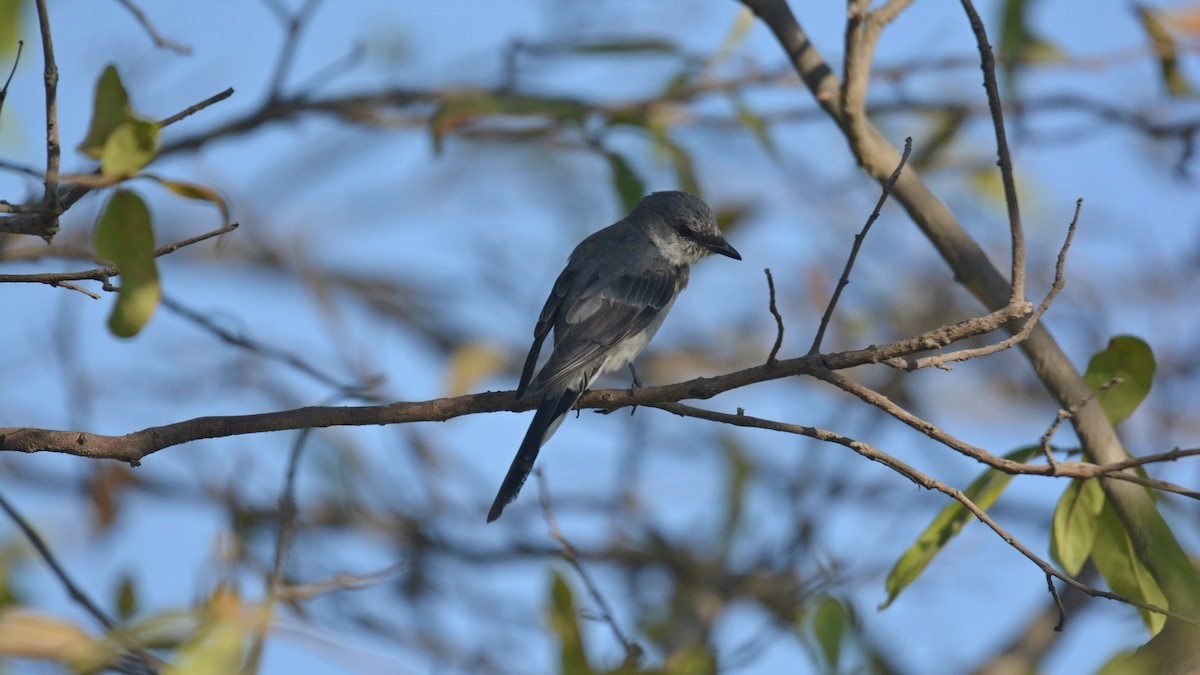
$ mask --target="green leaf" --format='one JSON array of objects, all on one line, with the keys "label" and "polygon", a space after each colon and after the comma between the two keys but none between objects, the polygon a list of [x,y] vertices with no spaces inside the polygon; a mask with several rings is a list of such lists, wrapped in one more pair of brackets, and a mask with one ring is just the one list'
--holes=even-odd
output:
[{"label": "green leaf", "polygon": [[1150,390],[1156,366],[1153,354],[1147,343],[1135,336],[1123,335],[1112,338],[1106,349],[1094,355],[1089,362],[1084,380],[1093,391],[1098,390],[1116,376],[1122,380],[1099,394],[1098,399],[1110,422],[1115,425],[1129,417],[1144,399]]},{"label": "green leaf", "polygon": [[609,164],[612,175],[613,186],[621,201],[625,212],[631,211],[645,194],[645,186],[642,180],[621,155],[613,152],[605,152],[604,154]]},{"label": "green leaf", "polygon": [[[1092,558],[1099,572],[1113,592],[1163,608],[1168,608],[1167,600],[1149,571],[1138,557],[1122,522],[1113,509],[1106,501],[1098,516],[1096,539],[1092,549]],[[1151,635],[1157,634],[1165,622],[1165,616],[1138,608]]]},{"label": "green leaf", "polygon": [[[904,552],[894,565],[885,582],[887,598],[878,608],[883,609],[892,603],[902,590],[912,583],[939,552],[975,516],[960,503],[955,500],[941,510],[908,550]],[[995,503],[1013,476],[993,469],[988,469],[971,483],[963,493],[977,506],[985,510]],[[1004,457],[1023,463],[1041,450],[1040,446],[1027,446],[1009,453]]]},{"label": "green leaf", "polygon": [[152,160],[156,154],[159,126],[152,122],[134,119],[123,123],[112,130],[104,144],[101,159],[101,171],[105,176],[116,177],[126,177],[134,174]]},{"label": "green leaf", "polygon": [[101,159],[109,136],[118,126],[133,119],[129,107],[128,96],[115,66],[110,64],[105,68],[97,82],[95,90],[92,117],[87,136],[78,149],[85,154],[95,159]]},{"label": "green leaf", "polygon": [[1103,492],[1097,480],[1082,480],[1076,479],[1071,481],[1058,502],[1053,518],[1050,545],[1050,553],[1068,575],[1076,576],[1090,554],[1096,538],[1097,518],[1104,503]]},{"label": "green leaf", "polygon": [[831,596],[825,596],[814,612],[811,621],[813,633],[820,648],[826,665],[825,672],[839,672],[840,655],[843,639],[851,622],[845,607],[841,602]]},{"label": "green leaf", "polygon": [[93,237],[93,248],[97,258],[116,267],[120,275],[120,290],[108,324],[111,332],[120,337],[131,337],[139,332],[149,320],[159,301],[161,293],[156,265],[154,241],[150,215],[143,201],[133,192],[118,189],[110,199],[103,212]]},{"label": "green leaf", "polygon": [[577,614],[569,586],[559,573],[554,572],[552,577],[550,619],[551,626],[558,637],[561,649],[560,672],[564,673],[586,675],[594,672],[587,660]]},{"label": "green leaf", "polygon": [[1168,95],[1179,97],[1190,95],[1192,89],[1182,71],[1179,61],[1179,50],[1172,35],[1162,21],[1157,10],[1138,5],[1134,9],[1158,56],[1161,75]]}]

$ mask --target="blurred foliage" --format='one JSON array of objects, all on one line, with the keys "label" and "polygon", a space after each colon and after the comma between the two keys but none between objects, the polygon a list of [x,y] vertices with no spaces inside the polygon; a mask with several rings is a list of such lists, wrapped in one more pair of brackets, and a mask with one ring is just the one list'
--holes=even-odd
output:
[{"label": "blurred foliage", "polygon": [[1142,5],[1135,5],[1134,9],[1140,22],[1158,57],[1162,79],[1165,89],[1169,95],[1178,97],[1187,96],[1193,93],[1193,89],[1183,73],[1179,57],[1179,50],[1174,39],[1158,11]]}]

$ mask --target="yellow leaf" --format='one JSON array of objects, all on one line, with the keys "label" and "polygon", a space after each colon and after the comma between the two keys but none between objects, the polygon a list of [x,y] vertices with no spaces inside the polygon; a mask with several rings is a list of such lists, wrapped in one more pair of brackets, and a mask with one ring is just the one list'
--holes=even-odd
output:
[{"label": "yellow leaf", "polygon": [[213,189],[204,185],[162,178],[163,177],[147,174],[141,174],[145,177],[153,179],[175,194],[190,199],[207,201],[215,205],[221,212],[223,225],[230,221],[228,206],[223,198]]},{"label": "yellow leaf", "polygon": [[95,638],[74,624],[64,620],[19,609],[13,609],[0,614],[0,654],[10,657],[46,660],[77,664],[102,662],[110,653],[103,640]]},{"label": "yellow leaf", "polygon": [[493,347],[483,343],[471,342],[461,346],[450,355],[446,383],[446,388],[448,396],[459,396],[468,392],[481,380],[501,370],[507,362],[505,356]]},{"label": "yellow leaf", "polygon": [[111,131],[104,143],[101,158],[101,170],[104,175],[110,177],[126,177],[134,174],[152,160],[156,154],[159,129],[155,123],[141,120],[130,120],[119,125]]}]

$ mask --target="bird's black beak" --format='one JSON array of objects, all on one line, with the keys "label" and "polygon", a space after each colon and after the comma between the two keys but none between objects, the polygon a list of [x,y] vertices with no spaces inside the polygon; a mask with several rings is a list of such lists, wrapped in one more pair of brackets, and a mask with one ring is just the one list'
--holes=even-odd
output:
[{"label": "bird's black beak", "polygon": [[736,260],[741,260],[742,258],[738,251],[722,238],[718,238],[706,243],[706,247],[712,252],[726,256]]}]

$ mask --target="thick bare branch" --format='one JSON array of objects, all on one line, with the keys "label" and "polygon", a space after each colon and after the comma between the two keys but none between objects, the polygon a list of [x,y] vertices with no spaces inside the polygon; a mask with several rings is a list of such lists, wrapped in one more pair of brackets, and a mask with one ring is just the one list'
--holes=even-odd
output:
[{"label": "thick bare branch", "polygon": [[[988,308],[1009,306],[1013,289],[940,199],[925,185],[915,171],[907,171],[896,184],[894,195],[937,249],[958,280]],[[1109,479],[1102,482],[1107,495],[1128,531],[1138,556],[1148,567],[1173,605],[1186,615],[1200,616],[1200,580],[1171,530],[1141,487]],[[844,125],[837,79],[796,20],[785,0],[742,0],[770,28],[815,99],[836,123]],[[1082,398],[1090,391],[1076,368],[1044,326],[1039,324],[1020,345],[1041,381],[1063,407]],[[1099,405],[1094,403],[1084,406],[1071,421],[1087,455],[1098,463],[1118,462],[1127,454]],[[896,163],[900,152],[868,123],[859,162],[872,177],[881,181]],[[1022,327],[1015,323],[1007,329],[1017,332]]]}]

